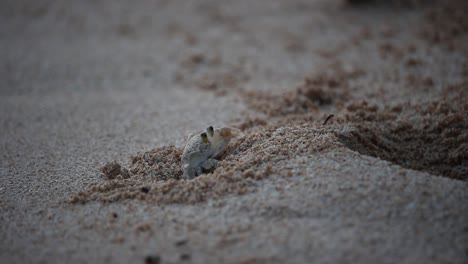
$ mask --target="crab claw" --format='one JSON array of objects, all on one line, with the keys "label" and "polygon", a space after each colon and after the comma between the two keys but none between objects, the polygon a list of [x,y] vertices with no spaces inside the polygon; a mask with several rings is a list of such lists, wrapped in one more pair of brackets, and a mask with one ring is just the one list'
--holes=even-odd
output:
[{"label": "crab claw", "polygon": [[221,128],[220,131],[220,135],[224,138],[230,138],[234,135],[232,135],[232,131],[231,128],[225,127],[223,128]]}]

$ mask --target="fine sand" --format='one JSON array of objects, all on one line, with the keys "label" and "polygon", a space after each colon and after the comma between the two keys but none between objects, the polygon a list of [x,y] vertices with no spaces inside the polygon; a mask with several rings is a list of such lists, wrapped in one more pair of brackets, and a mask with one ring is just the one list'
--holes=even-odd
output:
[{"label": "fine sand", "polygon": [[[265,263],[468,263],[468,18],[468,5],[462,1],[338,1],[154,1],[150,0],[130,1],[8,1],[0,3],[0,133],[0,263],[223,263],[242,264]],[[232,127],[240,130],[214,169],[192,180],[183,180],[180,159],[186,137],[211,125]]]}]

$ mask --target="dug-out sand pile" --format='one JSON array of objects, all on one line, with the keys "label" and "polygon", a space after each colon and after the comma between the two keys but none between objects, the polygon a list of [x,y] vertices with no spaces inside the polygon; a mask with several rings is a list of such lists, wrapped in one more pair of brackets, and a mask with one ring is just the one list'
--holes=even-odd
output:
[{"label": "dug-out sand pile", "polygon": [[73,196],[70,201],[74,203],[83,203],[89,201],[113,202],[128,199],[139,199],[163,204],[172,203],[186,203],[191,204],[204,201],[209,198],[214,198],[230,194],[241,194],[255,191],[256,181],[261,180],[273,173],[285,176],[298,175],[298,171],[293,171],[278,165],[283,161],[302,155],[326,151],[341,147],[331,127],[320,127],[311,124],[298,126],[268,127],[261,131],[249,134],[232,142],[216,169],[211,173],[205,174],[192,180],[180,179],[182,174],[180,157],[183,150],[172,145],[156,148],[148,152],[132,156],[128,169],[115,162],[108,163],[101,169],[103,181],[92,184],[84,191]]}]

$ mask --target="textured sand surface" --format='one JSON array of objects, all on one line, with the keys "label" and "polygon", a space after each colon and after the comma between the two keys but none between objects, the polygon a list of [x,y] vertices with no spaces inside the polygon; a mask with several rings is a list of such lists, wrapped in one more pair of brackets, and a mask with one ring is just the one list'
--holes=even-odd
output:
[{"label": "textured sand surface", "polygon": [[[396,263],[468,263],[468,49],[468,6],[462,1],[433,1],[422,6],[417,0],[350,5],[340,1],[72,1],[7,1],[0,2],[0,215],[0,263]],[[179,156],[186,136],[209,125],[238,127],[245,135],[234,140],[217,169],[190,181],[180,180]],[[325,118],[335,115],[324,125]]]}]

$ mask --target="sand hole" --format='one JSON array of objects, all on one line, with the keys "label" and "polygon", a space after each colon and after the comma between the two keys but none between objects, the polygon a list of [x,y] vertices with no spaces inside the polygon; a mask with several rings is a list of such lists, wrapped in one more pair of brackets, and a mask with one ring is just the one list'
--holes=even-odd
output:
[{"label": "sand hole", "polygon": [[[349,148],[363,154],[376,157],[393,162],[407,168],[424,171],[432,174],[460,180],[468,181],[468,116],[466,110],[458,109],[453,105],[439,102],[420,107],[415,112],[398,115],[392,115],[385,111],[375,111],[371,112],[353,108],[357,114],[349,119],[362,121],[352,125],[348,131],[339,134],[340,141]],[[369,108],[366,104],[363,108]]]}]

